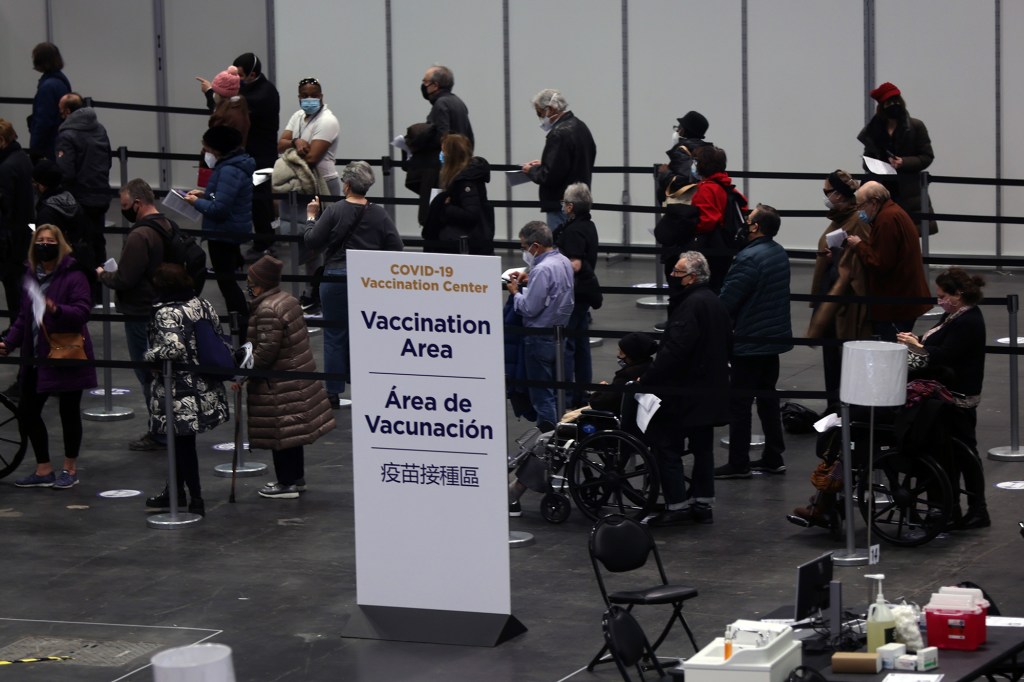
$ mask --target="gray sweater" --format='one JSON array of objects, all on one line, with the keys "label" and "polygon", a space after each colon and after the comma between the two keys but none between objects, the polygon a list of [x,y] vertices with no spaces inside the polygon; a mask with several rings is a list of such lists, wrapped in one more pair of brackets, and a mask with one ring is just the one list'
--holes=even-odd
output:
[{"label": "gray sweater", "polygon": [[[402,251],[404,246],[396,227],[382,206],[369,203],[364,205],[343,201],[328,205],[316,222],[308,221],[304,235],[305,246],[312,251],[325,253],[328,257],[325,261],[325,270],[345,267],[346,257],[345,252],[349,249]],[[344,243],[344,249],[339,248]]]}]

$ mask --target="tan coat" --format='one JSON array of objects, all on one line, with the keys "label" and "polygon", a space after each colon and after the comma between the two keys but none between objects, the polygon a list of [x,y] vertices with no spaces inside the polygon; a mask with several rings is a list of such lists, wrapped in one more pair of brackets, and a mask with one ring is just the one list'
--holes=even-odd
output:
[{"label": "tan coat", "polygon": [[[808,338],[820,338],[830,336],[827,330],[834,329],[835,339],[867,339],[873,335],[868,303],[850,303],[827,301],[819,304],[812,315],[807,334]],[[833,296],[868,296],[867,276],[862,262],[855,249],[847,247],[842,250],[838,266],[838,278],[827,294]],[[819,239],[818,253],[829,251],[824,235],[841,228],[850,236],[855,235],[865,240],[869,239],[871,227],[859,219],[855,210],[843,220],[832,222]],[[819,256],[816,260],[811,293],[818,293],[820,284],[828,265],[827,258]]]},{"label": "tan coat", "polygon": [[[285,379],[272,377],[266,379],[253,377],[246,383],[248,398],[248,432],[250,448],[279,450],[311,444],[336,426],[326,392],[321,381],[307,378]],[[299,302],[290,294],[274,288],[253,299],[247,337],[253,344],[254,368],[279,372],[316,372],[316,367],[309,342],[308,333]]]}]

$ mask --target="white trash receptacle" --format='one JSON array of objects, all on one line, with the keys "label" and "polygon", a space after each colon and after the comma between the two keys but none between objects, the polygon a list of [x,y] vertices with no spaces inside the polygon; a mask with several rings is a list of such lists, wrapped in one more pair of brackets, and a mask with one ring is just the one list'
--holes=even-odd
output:
[{"label": "white trash receptacle", "polygon": [[151,658],[154,674],[154,682],[235,682],[231,647],[222,644],[211,643],[172,648],[159,652]]}]

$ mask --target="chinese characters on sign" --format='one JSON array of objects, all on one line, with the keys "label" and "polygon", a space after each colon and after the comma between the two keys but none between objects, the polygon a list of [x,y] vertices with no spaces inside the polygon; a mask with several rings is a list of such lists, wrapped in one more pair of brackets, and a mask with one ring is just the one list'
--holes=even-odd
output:
[{"label": "chinese characters on sign", "polygon": [[385,483],[393,483],[419,485],[434,485],[464,487],[479,487],[478,467],[468,466],[454,466],[405,463],[401,464],[390,462],[381,465],[381,480]]}]

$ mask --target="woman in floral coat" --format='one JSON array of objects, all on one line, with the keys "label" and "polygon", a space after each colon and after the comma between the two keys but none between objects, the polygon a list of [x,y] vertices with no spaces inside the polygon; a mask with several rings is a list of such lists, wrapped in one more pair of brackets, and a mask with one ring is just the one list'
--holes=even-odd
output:
[{"label": "woman in floral coat", "polygon": [[[178,480],[177,491],[179,505],[185,505],[185,486],[189,491],[188,512],[204,515],[205,509],[201,494],[195,434],[205,432],[229,420],[229,410],[225,388],[222,381],[187,370],[174,369],[171,381],[173,408],[172,420]],[[194,296],[192,281],[181,265],[164,263],[154,271],[153,283],[159,297],[149,328],[149,349],[144,356],[147,361],[170,361],[192,365],[199,364],[194,328],[196,321],[206,318],[219,332],[220,321],[210,302]],[[165,386],[163,372],[156,372],[152,381],[150,419],[150,432],[168,434],[168,417],[165,413]],[[147,500],[147,511],[166,511],[169,507],[169,494],[166,486],[162,493]]]}]

